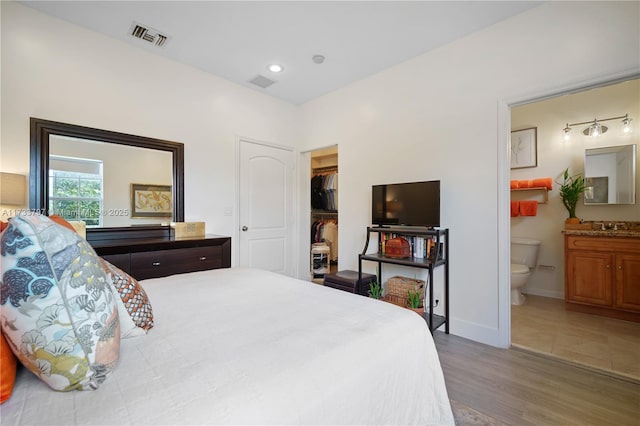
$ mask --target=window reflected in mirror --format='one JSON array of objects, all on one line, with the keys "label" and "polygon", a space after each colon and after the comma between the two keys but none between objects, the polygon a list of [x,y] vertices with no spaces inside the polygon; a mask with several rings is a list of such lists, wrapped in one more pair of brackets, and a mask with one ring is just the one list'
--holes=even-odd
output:
[{"label": "window reflected in mirror", "polygon": [[635,144],[629,145],[585,149],[585,182],[584,205],[629,204],[635,204],[636,194],[636,165],[637,149]]}]

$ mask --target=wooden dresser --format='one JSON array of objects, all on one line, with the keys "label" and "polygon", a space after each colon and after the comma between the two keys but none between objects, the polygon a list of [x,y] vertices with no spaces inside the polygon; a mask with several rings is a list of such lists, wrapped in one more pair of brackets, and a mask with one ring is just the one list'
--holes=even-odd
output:
[{"label": "wooden dresser", "polygon": [[567,309],[592,314],[605,316],[632,321],[640,322],[640,236],[609,236],[604,233],[570,232],[565,231],[565,302]]},{"label": "wooden dresser", "polygon": [[220,268],[227,268],[231,266],[231,238],[226,236],[210,235],[199,238],[175,238],[171,235],[159,236],[143,236],[136,238],[129,238],[105,239],[95,238],[89,241],[98,255],[139,280],[151,278],[156,278],[176,274]]}]

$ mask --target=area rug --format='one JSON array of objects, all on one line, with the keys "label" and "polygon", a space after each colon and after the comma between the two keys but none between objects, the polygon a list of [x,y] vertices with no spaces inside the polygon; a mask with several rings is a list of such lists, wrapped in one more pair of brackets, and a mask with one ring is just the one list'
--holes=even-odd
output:
[{"label": "area rug", "polygon": [[466,405],[453,400],[450,400],[455,422],[456,425],[465,426],[470,425],[474,426],[478,425],[495,426],[503,426],[503,423],[472,408]]}]

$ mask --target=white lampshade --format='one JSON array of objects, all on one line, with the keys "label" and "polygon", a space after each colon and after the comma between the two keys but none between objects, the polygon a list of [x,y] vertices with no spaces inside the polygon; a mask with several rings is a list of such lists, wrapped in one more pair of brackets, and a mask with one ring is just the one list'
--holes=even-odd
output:
[{"label": "white lampshade", "polygon": [[26,177],[22,175],[10,173],[0,172],[0,205],[9,205],[24,206],[25,202],[26,182]]}]

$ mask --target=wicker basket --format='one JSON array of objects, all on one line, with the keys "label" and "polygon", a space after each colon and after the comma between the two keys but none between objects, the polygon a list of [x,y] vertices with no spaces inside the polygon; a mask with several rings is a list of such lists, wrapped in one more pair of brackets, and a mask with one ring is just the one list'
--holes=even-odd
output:
[{"label": "wicker basket", "polygon": [[399,276],[395,276],[388,279],[387,286],[386,285],[387,294],[408,298],[408,291],[416,292],[420,292],[422,295],[421,299],[425,298],[424,297],[424,293],[425,281]]},{"label": "wicker basket", "polygon": [[408,307],[408,297],[404,296],[399,296],[391,294],[386,294],[383,299],[387,302],[397,305],[401,307],[406,308]]}]

